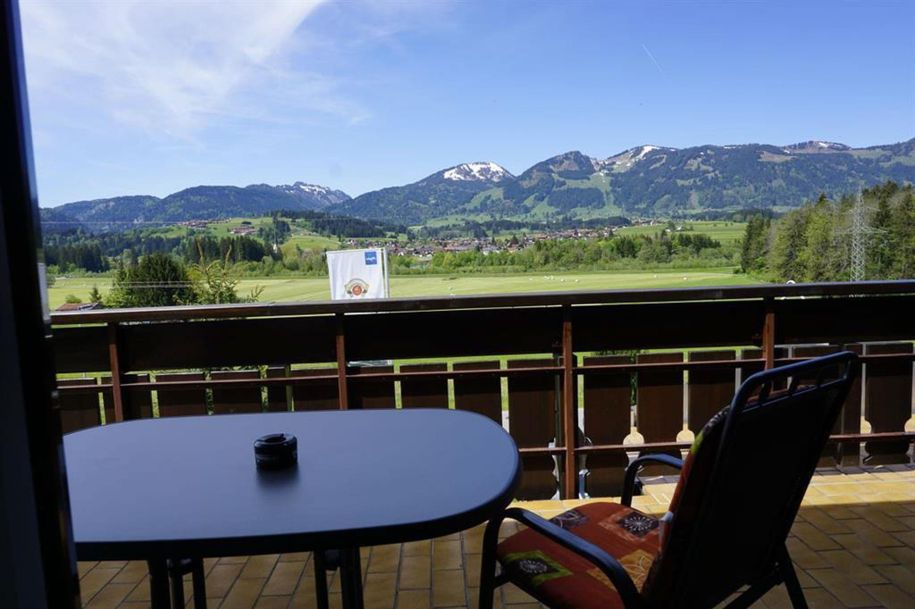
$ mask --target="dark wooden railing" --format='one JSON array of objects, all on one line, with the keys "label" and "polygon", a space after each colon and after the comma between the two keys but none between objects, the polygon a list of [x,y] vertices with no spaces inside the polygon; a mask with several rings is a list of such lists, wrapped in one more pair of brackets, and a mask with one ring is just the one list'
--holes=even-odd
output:
[{"label": "dark wooden railing", "polygon": [[[520,497],[550,497],[559,485],[563,497],[576,495],[579,468],[589,468],[591,494],[616,494],[632,451],[679,451],[712,414],[728,402],[739,379],[761,369],[843,348],[858,350],[864,363],[863,383],[851,393],[822,465],[881,464],[910,462],[909,448],[915,434],[904,429],[912,416],[913,344],[915,337],[915,281],[621,291],[594,291],[367,301],[256,304],[87,311],[52,315],[64,429],[68,431],[102,423],[142,417],[296,409],[449,407],[478,411],[502,424],[503,404],[507,404],[509,429],[521,449],[525,470]],[[432,360],[437,362],[368,367],[352,365],[362,360]],[[642,441],[625,441],[635,429]],[[871,428],[862,433],[862,418]]]}]

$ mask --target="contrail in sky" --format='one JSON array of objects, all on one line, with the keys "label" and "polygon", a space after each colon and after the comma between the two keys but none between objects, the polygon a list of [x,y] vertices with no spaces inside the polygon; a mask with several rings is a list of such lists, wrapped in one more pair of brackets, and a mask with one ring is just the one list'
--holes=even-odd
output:
[{"label": "contrail in sky", "polygon": [[663,68],[661,67],[659,63],[644,43],[641,46],[649,58],[659,71],[663,75],[665,75]]}]

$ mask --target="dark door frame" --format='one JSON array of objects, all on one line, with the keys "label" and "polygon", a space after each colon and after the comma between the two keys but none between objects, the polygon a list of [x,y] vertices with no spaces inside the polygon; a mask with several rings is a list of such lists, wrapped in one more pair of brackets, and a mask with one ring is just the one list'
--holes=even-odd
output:
[{"label": "dark door frame", "polygon": [[72,537],[59,415],[55,395],[55,380],[44,279],[44,269],[31,143],[18,4],[16,0],[1,0],[0,5],[0,607],[23,607],[80,608],[79,587]]}]

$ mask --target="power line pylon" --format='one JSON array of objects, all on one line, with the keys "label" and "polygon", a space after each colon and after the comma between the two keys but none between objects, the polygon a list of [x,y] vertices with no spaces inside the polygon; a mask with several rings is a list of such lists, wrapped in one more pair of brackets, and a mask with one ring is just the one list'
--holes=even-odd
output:
[{"label": "power line pylon", "polygon": [[867,253],[867,241],[870,231],[867,220],[866,208],[864,204],[862,195],[859,191],[852,209],[851,246],[851,281],[863,281],[865,277]]}]

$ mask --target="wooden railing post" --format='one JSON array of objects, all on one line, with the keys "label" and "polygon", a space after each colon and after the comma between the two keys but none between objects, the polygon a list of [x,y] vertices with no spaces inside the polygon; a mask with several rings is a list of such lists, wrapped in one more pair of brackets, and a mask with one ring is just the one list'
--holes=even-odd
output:
[{"label": "wooden railing post", "polygon": [[111,375],[113,408],[116,422],[124,421],[124,404],[122,388],[121,389],[122,377],[119,347],[119,334],[117,322],[110,322],[107,324],[108,338],[108,344],[109,366]]},{"label": "wooden railing post", "polygon": [[344,315],[341,313],[335,313],[336,325],[336,353],[339,409],[343,410],[348,409],[347,365],[345,346]]},{"label": "wooden railing post", "polygon": [[773,298],[765,298],[765,309],[761,345],[763,356],[765,361],[764,368],[768,370],[775,367],[775,316]]},{"label": "wooden railing post", "polygon": [[562,426],[564,445],[564,479],[563,494],[566,499],[577,499],[577,472],[575,451],[577,442],[577,411],[575,402],[576,386],[574,373],[575,357],[573,349],[573,330],[571,312],[571,306],[563,306],[562,350],[563,364],[562,399]]}]

